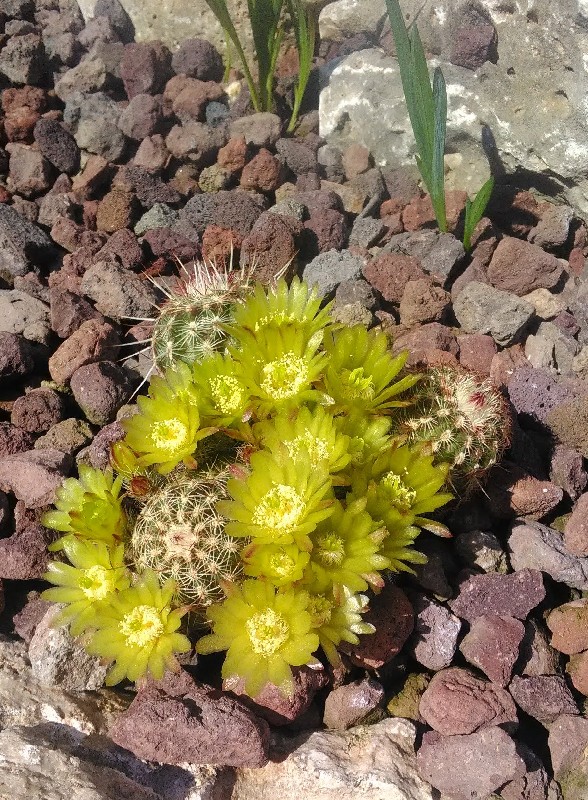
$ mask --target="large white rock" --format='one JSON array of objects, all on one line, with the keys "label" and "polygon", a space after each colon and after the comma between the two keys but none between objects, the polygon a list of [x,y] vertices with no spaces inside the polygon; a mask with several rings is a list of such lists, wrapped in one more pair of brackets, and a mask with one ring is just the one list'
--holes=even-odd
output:
[{"label": "large white rock", "polygon": [[[457,6],[454,0],[403,0],[402,5],[409,22],[419,7],[418,26],[427,52],[439,55],[429,66],[441,65],[447,82],[448,102],[447,152],[448,186],[475,191],[490,174],[516,173],[520,183],[562,197],[588,216],[588,3],[577,0],[538,0],[532,4],[522,0],[506,4],[497,0],[479,0],[498,35],[498,62],[486,62],[475,71],[451,65],[448,60]],[[375,48],[354,53],[321,69],[320,132],[330,142],[343,146],[357,140],[370,148],[379,166],[413,162],[414,142],[403,97],[397,61]],[[350,29],[354,0],[340,0],[322,11],[321,29]]]}]

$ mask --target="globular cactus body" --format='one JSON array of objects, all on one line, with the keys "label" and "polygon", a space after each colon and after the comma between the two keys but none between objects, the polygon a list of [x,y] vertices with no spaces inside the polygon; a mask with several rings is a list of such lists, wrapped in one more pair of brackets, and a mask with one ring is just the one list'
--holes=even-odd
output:
[{"label": "globular cactus body", "polygon": [[217,502],[228,497],[226,490],[227,474],[221,473],[197,478],[185,478],[172,482],[148,499],[138,516],[131,538],[130,555],[139,571],[149,567],[158,572],[162,580],[172,578],[176,581],[178,602],[194,604],[196,613],[223,597],[221,581],[235,580],[241,572],[239,553],[243,544],[225,533],[225,521],[215,509]]}]

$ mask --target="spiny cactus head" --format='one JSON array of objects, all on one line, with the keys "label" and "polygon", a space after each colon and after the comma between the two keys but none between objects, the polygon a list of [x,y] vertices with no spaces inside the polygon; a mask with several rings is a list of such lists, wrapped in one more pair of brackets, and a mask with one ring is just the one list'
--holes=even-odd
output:
[{"label": "spiny cactus head", "polygon": [[511,419],[507,404],[499,390],[491,381],[461,367],[446,365],[430,369],[419,384],[414,396],[415,404],[408,409],[401,423],[401,428],[411,442],[428,442],[436,461],[444,461],[451,464],[450,478],[453,484],[462,491],[478,482],[490,467],[498,461],[509,441],[511,426]]},{"label": "spiny cactus head", "polygon": [[216,510],[217,501],[226,498],[226,473],[200,474],[198,478],[179,476],[147,501],[138,515],[130,540],[130,556],[139,571],[148,568],[156,570],[163,581],[171,577],[177,584],[177,602],[193,604],[196,614],[201,614],[208,605],[222,598],[221,582],[237,580],[241,571],[239,552],[243,544],[225,533],[225,520]]},{"label": "spiny cactus head", "polygon": [[182,266],[182,276],[171,290],[159,287],[167,297],[155,321],[152,337],[152,351],[155,364],[161,370],[182,361],[190,365],[212,353],[222,349],[227,337],[223,327],[232,321],[232,310],[235,304],[246,297],[253,289],[252,275],[253,269],[234,269],[232,257],[229,264],[220,266],[213,262],[195,262],[192,272]]}]

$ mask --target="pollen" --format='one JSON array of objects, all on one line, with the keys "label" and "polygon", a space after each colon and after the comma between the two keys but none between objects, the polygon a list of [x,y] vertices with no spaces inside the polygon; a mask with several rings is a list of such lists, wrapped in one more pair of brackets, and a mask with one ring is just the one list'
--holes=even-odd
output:
[{"label": "pollen", "polygon": [[86,597],[90,600],[104,600],[113,590],[112,571],[98,565],[94,565],[85,571],[79,582],[79,586]]},{"label": "pollen", "polygon": [[236,377],[226,376],[215,376],[209,382],[212,398],[217,409],[224,414],[234,414],[238,412],[243,405],[244,397],[244,393],[241,385]]},{"label": "pollen", "polygon": [[265,394],[275,400],[283,400],[297,395],[305,386],[308,382],[308,367],[306,361],[292,352],[287,352],[280,358],[270,362],[262,368],[262,379],[259,386]]},{"label": "pollen", "polygon": [[280,578],[286,578],[291,575],[292,575],[296,567],[296,561],[286,553],[273,554],[270,560],[270,571],[276,576]]},{"label": "pollen", "polygon": [[315,628],[319,628],[330,622],[333,609],[333,603],[323,595],[312,595],[309,603],[308,610],[312,618],[312,626]]},{"label": "pollen", "polygon": [[267,492],[262,498],[252,515],[253,524],[259,525],[280,531],[288,532],[295,528],[303,517],[306,510],[306,502],[292,486],[279,484]]},{"label": "pollen", "polygon": [[177,418],[173,418],[167,420],[155,422],[152,427],[151,437],[156,447],[162,450],[169,451],[175,451],[181,449],[185,444],[188,438],[188,427]]},{"label": "pollen", "polygon": [[287,641],[290,634],[290,627],[284,617],[269,607],[267,610],[256,613],[247,621],[245,625],[254,653],[266,657],[272,657]]},{"label": "pollen", "polygon": [[312,461],[314,462],[328,459],[329,455],[329,449],[328,442],[324,439],[312,435],[311,431],[307,431],[295,438],[284,443],[290,457],[295,459],[300,453],[302,449],[306,449]]},{"label": "pollen", "polygon": [[416,499],[416,490],[407,487],[403,482],[400,476],[390,470],[382,479],[381,483],[390,493],[392,502],[399,511],[408,511]]},{"label": "pollen", "polygon": [[322,534],[317,538],[316,549],[316,557],[327,567],[339,566],[342,563],[345,556],[345,549],[342,539],[334,533]]},{"label": "pollen", "polygon": [[150,645],[164,633],[164,626],[161,619],[160,613],[153,606],[145,605],[139,605],[124,616],[119,624],[119,631],[127,640],[128,646],[141,648]]}]

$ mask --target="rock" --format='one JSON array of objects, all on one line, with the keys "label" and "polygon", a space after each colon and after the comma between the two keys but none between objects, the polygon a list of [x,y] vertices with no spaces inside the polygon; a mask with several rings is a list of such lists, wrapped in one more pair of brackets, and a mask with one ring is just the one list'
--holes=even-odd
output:
[{"label": "rock", "polygon": [[153,310],[157,305],[157,295],[148,282],[111,260],[104,260],[93,264],[84,274],[81,284],[82,291],[96,303],[96,308],[106,316],[116,319],[123,317],[149,317],[153,314]]},{"label": "rock", "polygon": [[245,165],[241,174],[240,184],[243,189],[264,192],[272,192],[280,185],[281,165],[277,158],[264,148],[260,148],[259,152],[248,162]]},{"label": "rock", "polygon": [[13,617],[13,623],[14,629],[18,636],[28,645],[36,627],[51,606],[49,602],[41,599],[39,593],[35,591],[32,591],[27,594],[27,603]]},{"label": "rock", "polygon": [[486,531],[473,530],[462,532],[455,537],[455,550],[468,567],[477,568],[487,573],[496,572],[504,574],[507,570],[506,555],[499,541],[495,535]]},{"label": "rock", "polygon": [[328,695],[325,701],[325,708],[323,722],[327,728],[335,730],[343,730],[362,723],[380,707],[385,695],[384,689],[377,681],[370,679],[362,679],[333,689]]},{"label": "rock", "polygon": [[12,84],[35,84],[40,80],[45,64],[45,54],[42,39],[35,31],[20,35],[9,37],[0,54],[0,71]]},{"label": "rock", "polygon": [[451,303],[451,297],[449,293],[433,283],[430,278],[411,280],[406,284],[399,309],[401,326],[407,328],[436,321],[442,321],[446,316]]},{"label": "rock", "polygon": [[230,126],[230,137],[237,138],[243,137],[247,145],[262,148],[267,148],[275,145],[280,136],[282,123],[280,117],[274,114],[266,112],[260,112],[249,115],[240,117],[232,122]]},{"label": "rock", "polygon": [[40,683],[59,687],[64,691],[95,691],[102,687],[109,665],[104,665],[100,659],[89,655],[81,643],[70,635],[66,626],[56,627],[52,626],[52,621],[61,606],[52,605],[38,625],[29,644],[28,652],[32,673]]},{"label": "rock", "polygon": [[519,647],[524,636],[525,628],[521,622],[513,617],[493,615],[483,615],[476,618],[472,623],[469,633],[465,636],[460,645],[460,650],[470,664],[482,670],[490,680],[504,687],[509,683],[512,671],[519,654]]},{"label": "rock", "polygon": [[412,720],[416,722],[423,722],[418,710],[420,699],[430,680],[429,676],[424,673],[410,673],[406,679],[401,689],[387,703],[386,708],[390,715],[394,717],[400,717]]},{"label": "rock", "polygon": [[412,606],[404,592],[391,584],[387,584],[380,594],[371,600],[369,609],[363,617],[363,622],[377,626],[374,633],[360,638],[359,644],[355,645],[342,643],[341,649],[348,654],[349,658],[352,663],[365,669],[378,669],[388,662],[399,653],[412,632],[414,625],[414,614]]},{"label": "rock", "polygon": [[119,441],[124,438],[125,434],[124,430],[119,422],[114,422],[103,427],[96,435],[90,445],[78,454],[77,460],[88,464],[96,469],[104,470],[109,466],[111,446],[114,442]]},{"label": "rock", "polygon": [[232,179],[231,174],[217,164],[214,164],[209,167],[205,167],[201,172],[198,181],[199,188],[204,192],[213,192],[226,189],[230,186]]},{"label": "rock", "polygon": [[496,62],[496,45],[498,39],[496,29],[489,19],[480,17],[472,24],[464,14],[464,20],[454,21],[453,39],[450,60],[451,64],[475,71],[487,61]]},{"label": "rock", "polygon": [[96,320],[88,320],[80,325],[79,329],[66,339],[49,359],[49,371],[53,380],[60,385],[66,384],[77,369],[83,365],[102,360],[107,360],[115,355],[118,338],[115,330],[110,324]]},{"label": "rock", "polygon": [[206,116],[206,109],[209,103],[220,99],[223,95],[223,91],[219,84],[209,81],[202,81],[181,75],[168,82],[164,94],[164,100],[172,101],[172,108],[175,115],[183,124],[195,120],[203,121]]},{"label": "rock", "polygon": [[277,140],[275,147],[279,157],[292,172],[297,175],[302,175],[311,172],[315,172],[317,168],[317,156],[314,150],[309,147],[303,142],[290,138],[282,138]]},{"label": "rock", "polygon": [[583,695],[588,695],[588,651],[582,652],[571,656],[566,667],[566,671],[575,689]]},{"label": "rock", "polygon": [[[493,727],[467,735],[442,736],[435,732],[426,732],[417,755],[417,764],[420,775],[440,791],[457,800],[485,800],[489,795],[507,782],[525,774],[525,764],[517,752],[516,744],[501,728]],[[447,769],[448,764],[459,765],[459,769]]]},{"label": "rock", "polygon": [[167,149],[164,137],[159,134],[155,134],[144,139],[139,146],[132,161],[133,165],[149,170],[163,170],[168,165],[171,155]]},{"label": "rock", "polygon": [[88,424],[81,420],[73,418],[68,418],[52,426],[45,435],[40,437],[35,442],[34,449],[55,449],[68,454],[73,455],[79,450],[90,442],[93,436],[92,430]]},{"label": "rock", "polygon": [[451,234],[428,230],[420,230],[418,231],[398,234],[392,237],[386,246],[385,251],[406,255],[417,259],[420,265],[433,279],[447,289],[455,271],[464,257],[465,253],[462,243]]},{"label": "rock", "polygon": [[0,540],[0,577],[12,580],[35,580],[41,579],[46,570],[49,557],[47,545],[50,540],[49,532],[38,522],[36,515],[27,513],[23,502],[19,501],[16,505],[14,514],[16,531],[10,536]]},{"label": "rock", "polygon": [[162,686],[149,686],[138,693],[128,710],[118,718],[110,733],[116,744],[130,750],[139,758],[171,764],[185,763],[248,767],[262,767],[268,760],[269,730],[266,723],[256,718],[242,703],[203,684],[196,684],[185,672],[176,677],[167,676]]},{"label": "rock", "polygon": [[342,250],[346,245],[348,238],[348,227],[344,214],[334,209],[325,209],[310,214],[309,220],[304,221],[303,254],[308,258],[334,250]]},{"label": "rock", "polygon": [[495,517],[506,518],[517,516],[524,517],[530,520],[540,520],[558,506],[563,497],[563,490],[548,481],[542,481],[528,474],[521,468],[505,459],[500,468],[493,471],[492,480],[488,486],[486,501],[490,511]]},{"label": "rock", "polygon": [[547,423],[555,437],[556,441],[578,451],[583,457],[588,458],[588,394],[557,406],[547,413]]},{"label": "rock", "polygon": [[139,219],[133,229],[135,234],[139,236],[143,235],[146,231],[159,228],[167,228],[172,227],[178,221],[179,217],[178,212],[166,205],[161,203],[156,203]]},{"label": "rock", "polygon": [[[121,110],[120,106],[105,93],[99,91],[86,95],[76,90],[67,100],[64,113],[64,121],[72,130],[76,142],[80,148],[102,157],[108,162],[114,162],[122,158],[127,146],[127,140],[118,127],[118,122]],[[74,190],[76,185],[74,180]]]},{"label": "rock", "polygon": [[293,233],[295,225],[289,224],[288,219],[266,212],[259,217],[255,223],[250,234],[244,238],[241,248],[240,266],[255,268],[256,279],[265,285],[271,284],[277,274],[284,274],[288,281],[295,269],[296,248]]},{"label": "rock", "polygon": [[27,508],[38,508],[53,502],[54,492],[68,472],[71,464],[70,457],[56,450],[47,450],[39,451],[31,450],[4,456],[0,463],[0,487],[4,491],[12,491],[18,499],[22,500]]},{"label": "rock", "polygon": [[366,249],[376,245],[387,231],[386,225],[382,221],[369,218],[358,218],[354,221],[349,238],[349,244]]},{"label": "rock", "polygon": [[64,415],[64,399],[54,390],[41,388],[32,390],[26,394],[17,398],[14,403],[11,414],[11,422],[16,426],[31,433],[44,433],[53,425],[61,421]]},{"label": "rock", "polygon": [[80,366],[71,376],[70,384],[75,400],[91,423],[101,426],[113,421],[119,408],[129,399],[132,389],[129,373],[112,361],[99,361]]},{"label": "rock", "polygon": [[487,276],[489,281],[495,288],[522,296],[536,289],[543,288],[549,289],[554,287],[561,278],[563,271],[560,261],[554,256],[545,252],[540,246],[507,235],[497,245],[487,270]]},{"label": "rock", "polygon": [[386,719],[374,725],[356,727],[349,731],[306,731],[296,737],[284,737],[275,743],[272,760],[264,767],[253,770],[238,770],[233,792],[242,800],[270,800],[278,796],[284,800],[296,800],[302,797],[315,797],[317,793],[317,774],[321,776],[320,794],[322,800],[373,800],[375,785],[377,796],[388,798],[413,798],[417,800],[432,800],[436,796],[433,789],[416,772],[414,748],[416,729],[412,723],[403,719]]},{"label": "rock", "polygon": [[175,158],[184,161],[188,161],[196,167],[200,168],[209,165],[214,162],[218,151],[226,142],[226,132],[224,127],[213,128],[201,122],[191,121],[181,125],[174,125],[164,141],[168,150]]},{"label": "rock", "polygon": [[513,563],[513,568],[521,570],[511,574],[503,575],[494,573],[485,575],[474,575],[460,584],[458,596],[449,603],[451,610],[459,617],[471,623],[480,616],[491,614],[500,615],[508,615],[518,619],[524,620],[532,609],[544,599],[545,593],[542,576],[536,568],[516,567]]},{"label": "rock", "polygon": [[227,143],[219,149],[217,157],[217,165],[226,170],[229,174],[234,175],[239,174],[245,165],[249,147],[244,136],[238,136],[236,137],[231,137]]},{"label": "rock", "polygon": [[7,422],[2,422],[0,425],[0,457],[32,449],[33,445],[33,437],[26,432],[14,426]]},{"label": "rock", "polygon": [[18,380],[31,372],[34,367],[34,361],[30,346],[25,338],[16,334],[2,331],[0,334],[0,380],[5,381],[13,381]]},{"label": "rock", "polygon": [[182,41],[179,48],[172,56],[172,68],[177,75],[181,74],[204,81],[221,81],[224,73],[224,67],[222,58],[214,45],[205,39],[189,38]]},{"label": "rock", "polygon": [[98,206],[96,217],[96,227],[98,231],[109,233],[113,233],[124,228],[132,228],[137,217],[138,213],[138,206],[136,198],[134,194],[118,188],[114,188],[111,192],[107,193]]},{"label": "rock", "polygon": [[459,348],[459,363],[463,366],[481,375],[489,375],[492,361],[498,350],[495,342],[490,336],[483,334],[467,334],[459,336],[458,340]]},{"label": "rock", "polygon": [[325,670],[317,670],[305,666],[293,668],[294,690],[292,697],[287,697],[274,684],[267,683],[253,701],[245,692],[243,679],[235,678],[223,680],[223,690],[228,691],[237,696],[239,700],[258,716],[275,726],[286,725],[298,719],[310,709],[315,693],[328,684],[328,677]]},{"label": "rock", "polygon": [[481,729],[498,725],[513,728],[517,722],[517,713],[512,699],[507,691],[491,683],[480,680],[467,670],[459,668],[450,668],[436,673],[422,696],[419,711],[424,720],[436,731],[446,736],[469,734]]},{"label": "rock", "polygon": [[569,655],[576,654],[588,649],[588,600],[581,599],[563,604],[552,611],[546,619],[546,623],[552,634],[551,645],[559,651]]},{"label": "rock", "polygon": [[526,713],[543,723],[553,723],[561,714],[579,714],[578,709],[572,695],[563,678],[557,675],[533,676],[526,677],[514,676],[509,686],[509,690],[517,705]]},{"label": "rock", "polygon": [[581,349],[579,343],[560,329],[557,324],[550,322],[541,322],[535,334],[528,336],[525,346],[525,354],[530,365],[537,368],[549,368],[563,375],[571,373],[573,369],[574,359]]},{"label": "rock", "polygon": [[563,246],[567,241],[570,231],[570,224],[574,217],[574,209],[566,205],[561,205],[550,204],[537,223],[531,230],[528,235],[528,240],[542,248],[549,250]]},{"label": "rock", "polygon": [[531,619],[526,622],[526,632],[520,647],[520,653],[519,672],[523,675],[529,676],[548,675],[557,674],[559,670],[559,657],[549,644],[546,633],[538,623]]},{"label": "rock", "polygon": [[581,454],[576,451],[561,445],[556,445],[552,452],[549,476],[552,483],[562,488],[569,496],[573,500],[577,500],[580,496],[588,484],[588,472],[584,469],[583,460]]},{"label": "rock", "polygon": [[413,599],[415,615],[415,623],[414,632],[408,644],[408,650],[417,661],[428,669],[436,671],[449,667],[455,654],[458,639],[461,629],[461,621],[445,607],[422,594]]},{"label": "rock", "polygon": [[12,208],[4,204],[0,204],[0,277],[11,283],[15,276],[23,276],[30,270],[38,271],[37,265],[53,261],[54,256],[54,249],[50,240],[44,232],[34,224],[28,221]]},{"label": "rock", "polygon": [[125,46],[120,66],[120,74],[129,100],[139,94],[157,94],[162,92],[168,79],[171,75],[171,55],[168,49],[160,42],[153,41],[149,42],[131,42]]},{"label": "rock", "polygon": [[263,207],[257,196],[238,190],[231,191],[220,191],[216,193],[196,195],[189,200],[180,212],[180,218],[187,221],[195,228],[199,235],[203,234],[208,225],[213,224],[223,228],[234,230],[243,237],[250,233],[254,224],[263,211]]},{"label": "rock", "polygon": [[339,284],[344,281],[358,279],[362,276],[363,259],[353,255],[348,251],[337,252],[335,249],[315,256],[305,267],[303,273],[303,279],[311,286],[316,285],[319,293],[327,299],[331,298]]},{"label": "rock", "polygon": [[138,94],[131,99],[128,106],[122,111],[118,121],[118,126],[126,137],[139,141],[161,132],[163,120],[162,108],[160,99],[147,94]]},{"label": "rock", "polygon": [[131,18],[118,0],[96,0],[93,10],[95,18],[106,17],[110,23],[122,42],[127,43],[134,40],[135,32],[134,25]]},{"label": "rock", "polygon": [[[24,643],[0,636],[0,720],[4,735],[18,726],[32,727],[41,725],[47,730],[47,723],[59,722],[63,726],[82,735],[96,733],[105,734],[115,714],[121,711],[129,703],[119,694],[105,689],[96,694],[68,693],[56,687],[41,684],[32,673]],[[49,770],[46,777],[45,789],[55,783],[56,773]],[[37,797],[52,798],[56,796],[41,790]],[[7,770],[3,767],[1,781],[6,780]],[[21,766],[31,768],[31,761],[25,760]],[[12,797],[24,800],[27,795],[17,794]],[[58,800],[67,800],[67,795],[60,795]],[[2,754],[7,757],[7,752],[2,745]],[[30,786],[26,791],[35,792]]]},{"label": "rock", "polygon": [[156,203],[177,204],[181,198],[181,194],[170,185],[164,182],[159,175],[139,166],[128,164],[119,170],[113,183],[113,188],[135,193],[138,199],[144,207],[149,208]]},{"label": "rock", "polygon": [[551,756],[553,771],[556,778],[561,781],[571,768],[578,766],[583,759],[588,741],[588,719],[581,716],[565,714],[555,719],[549,727],[549,734],[548,743]]},{"label": "rock", "polygon": [[10,153],[9,164],[9,173],[7,183],[9,189],[29,199],[46,192],[51,186],[55,178],[54,166],[38,151],[24,144],[12,143],[6,146]]},{"label": "rock", "polygon": [[529,418],[534,422],[545,425],[550,412],[572,402],[578,397],[579,383],[565,378],[561,378],[546,369],[534,369],[527,366],[522,366],[515,369],[508,383],[508,392],[509,398],[516,412],[525,418]]},{"label": "rock", "polygon": [[586,516],[588,512],[588,493],[581,495],[575,505],[571,515],[566,524],[564,530],[564,543],[567,550],[575,555],[584,556],[588,556],[588,521]]},{"label": "rock", "polygon": [[41,153],[59,172],[73,175],[78,171],[80,162],[80,150],[74,138],[59,122],[48,119],[40,119],[36,124],[34,130],[35,141]]},{"label": "rock", "polygon": [[65,339],[73,334],[86,322],[90,320],[102,321],[102,316],[90,304],[79,295],[60,287],[51,286],[49,294],[50,298],[50,310],[51,328],[60,338]]},{"label": "rock", "polygon": [[531,304],[511,293],[499,290],[478,281],[470,281],[461,291],[454,300],[454,313],[463,330],[467,333],[476,333],[489,334],[499,346],[508,346],[521,338],[534,314],[534,309]]},{"label": "rock", "polygon": [[575,556],[566,550],[561,535],[556,531],[538,522],[514,522],[508,542],[511,564],[515,570],[540,570],[547,573],[556,581],[581,590],[588,589],[588,558]]}]

